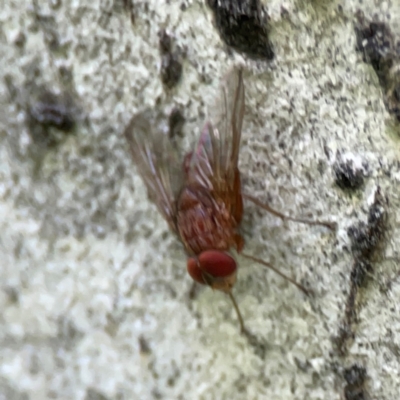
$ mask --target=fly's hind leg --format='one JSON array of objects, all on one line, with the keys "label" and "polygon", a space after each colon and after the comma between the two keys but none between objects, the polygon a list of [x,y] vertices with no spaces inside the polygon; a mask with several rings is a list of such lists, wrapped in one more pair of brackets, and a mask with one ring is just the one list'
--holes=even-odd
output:
[{"label": "fly's hind leg", "polygon": [[253,256],[249,254],[246,254],[242,252],[241,254],[242,256],[260,264],[270,269],[276,273],[280,276],[294,285],[304,293],[305,295],[309,296],[313,293],[309,290],[308,290],[302,285],[293,279],[281,272],[271,264],[259,258]]},{"label": "fly's hind leg", "polygon": [[326,227],[331,230],[335,231],[337,228],[337,224],[332,221],[328,221],[314,220],[306,219],[291,217],[280,212],[274,209],[267,204],[263,203],[256,198],[250,195],[242,194],[243,198],[248,199],[261,208],[282,219],[283,220],[290,220],[295,222],[302,223],[310,225],[317,225]]}]

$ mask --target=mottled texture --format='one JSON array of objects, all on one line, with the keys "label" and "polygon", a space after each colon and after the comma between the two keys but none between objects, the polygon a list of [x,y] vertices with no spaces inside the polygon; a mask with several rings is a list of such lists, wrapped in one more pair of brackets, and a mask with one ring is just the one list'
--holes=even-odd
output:
[{"label": "mottled texture", "polygon": [[[307,1],[271,0],[261,3],[267,7],[269,34],[275,55],[273,62],[250,60],[236,52],[228,54],[205,1],[135,1],[132,7],[129,1],[38,1],[39,11],[31,0],[6,0],[0,9],[0,255],[0,399],[77,399],[208,399],[341,400],[361,392],[367,399],[396,400],[400,391],[400,360],[399,263],[388,258],[399,258],[400,152],[399,128],[385,107],[384,96],[377,74],[358,50],[353,18],[360,7],[369,21],[376,15],[397,38],[400,34],[400,6],[398,1],[352,0]],[[244,64],[246,107],[240,161],[244,191],[289,214],[337,220],[338,232],[282,221],[246,202],[243,226],[248,252],[265,259],[315,292],[310,299],[276,274],[239,257],[238,277],[234,292],[253,340],[240,335],[237,319],[229,299],[224,294],[202,287],[194,297],[183,250],[154,206],[149,203],[143,183],[132,164],[123,131],[133,115],[146,107],[159,107],[167,115],[178,106],[186,118],[181,134],[173,138],[184,153],[200,133],[222,75],[234,64]],[[382,259],[374,260],[369,277],[346,350],[340,355],[335,344],[345,314],[354,258],[346,229],[362,221],[367,224],[377,185],[388,199],[389,227]],[[33,83],[56,94],[69,93],[80,109],[73,135],[65,135],[56,147],[40,147],[31,137],[23,104],[31,104]],[[178,46],[185,50],[181,82],[167,91],[160,80],[161,59],[158,34],[162,28],[172,32]],[[333,168],[338,152],[367,162],[369,174],[363,186],[350,196],[336,186]],[[349,383],[344,371],[354,365],[365,369],[365,379],[361,385]]]}]

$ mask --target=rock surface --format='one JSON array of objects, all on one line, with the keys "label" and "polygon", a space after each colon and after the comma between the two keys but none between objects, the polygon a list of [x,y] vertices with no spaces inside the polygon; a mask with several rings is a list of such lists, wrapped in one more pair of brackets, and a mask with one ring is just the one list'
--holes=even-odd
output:
[{"label": "rock surface", "polygon": [[[249,399],[300,400],[358,398],[395,399],[400,391],[400,357],[399,276],[400,222],[400,127],[387,111],[378,76],[356,48],[355,16],[361,6],[365,17],[387,23],[395,37],[400,37],[400,3],[393,1],[301,1],[273,0],[263,3],[268,13],[269,36],[274,52],[274,60],[251,60],[226,47],[215,28],[211,11],[201,0],[163,1],[54,1],[8,0],[0,9],[0,302],[0,400],[86,399]],[[336,220],[338,232],[282,221],[246,203],[244,225],[247,252],[261,257],[313,290],[315,296],[308,298],[274,273],[240,258],[239,278],[234,292],[252,336],[251,340],[241,335],[233,308],[225,295],[203,288],[191,297],[191,283],[186,273],[185,255],[154,206],[148,201],[144,185],[133,165],[122,132],[132,115],[146,107],[157,107],[166,112],[179,108],[185,121],[174,141],[187,151],[201,130],[221,78],[232,65],[245,66],[246,110],[240,159],[244,190],[287,214]],[[381,256],[370,264],[368,281],[357,293],[354,312],[347,310],[354,258],[347,228],[366,220],[378,186],[387,200],[388,230]],[[341,154],[368,168],[362,186],[353,191],[343,190],[335,184],[334,164]],[[178,83],[166,87],[161,80],[160,30],[167,30],[173,41],[173,59],[183,63]],[[68,99],[67,103],[43,104],[43,92],[53,99]],[[69,129],[60,129],[56,122],[67,120]],[[29,110],[41,111],[30,119]]]}]

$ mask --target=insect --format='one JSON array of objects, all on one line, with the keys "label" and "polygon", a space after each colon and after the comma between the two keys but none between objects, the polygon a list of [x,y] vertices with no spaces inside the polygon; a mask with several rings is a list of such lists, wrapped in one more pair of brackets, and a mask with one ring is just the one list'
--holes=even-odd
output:
[{"label": "insect", "polygon": [[240,173],[238,167],[238,161],[243,119],[245,110],[245,95],[242,69],[234,69],[227,74],[221,85],[211,121],[206,123],[194,150],[186,155],[182,163],[168,138],[168,134],[160,127],[152,125],[148,112],[139,113],[131,120],[124,133],[129,144],[133,159],[147,188],[149,198],[154,202],[174,233],[178,236],[184,247],[187,255],[187,271],[194,281],[228,294],[236,311],[242,332],[246,332],[243,319],[231,289],[236,283],[237,265],[232,250],[273,270],[308,294],[304,287],[266,262],[243,252],[244,239],[240,232],[240,225],[243,213],[243,199],[248,199],[278,217],[312,225],[322,225],[334,230],[334,224],[330,222],[305,220],[286,216],[249,195],[242,194]]}]

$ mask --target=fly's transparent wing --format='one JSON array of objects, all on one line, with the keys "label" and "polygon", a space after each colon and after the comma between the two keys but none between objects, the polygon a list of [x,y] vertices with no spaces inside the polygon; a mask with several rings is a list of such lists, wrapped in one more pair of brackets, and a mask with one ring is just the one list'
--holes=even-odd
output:
[{"label": "fly's transparent wing", "polygon": [[134,116],[125,130],[124,134],[129,144],[133,160],[147,188],[149,199],[155,203],[159,210],[167,221],[171,229],[176,233],[176,201],[183,184],[183,177],[182,165],[169,139],[166,121],[158,114],[151,110],[147,110]]},{"label": "fly's transparent wing", "polygon": [[[240,178],[238,168],[238,160],[243,119],[245,107],[245,98],[243,78],[241,69],[233,69],[223,79],[214,107],[210,111],[210,121],[205,125],[197,145],[191,156],[188,182],[201,185],[220,197],[233,202],[232,208],[235,208],[235,199],[240,196]],[[241,197],[239,203],[236,207],[241,207]]]}]

